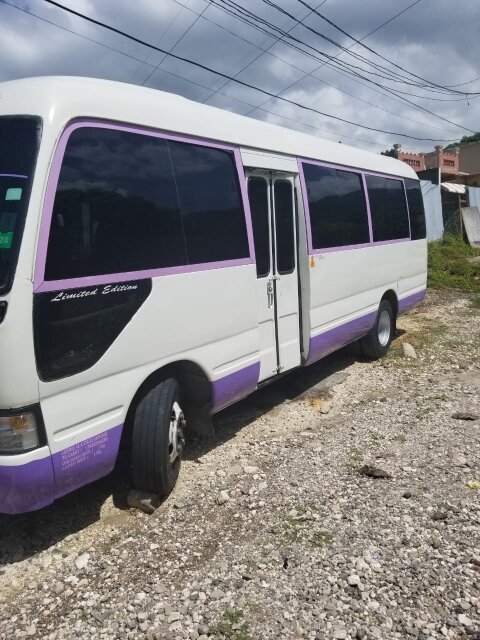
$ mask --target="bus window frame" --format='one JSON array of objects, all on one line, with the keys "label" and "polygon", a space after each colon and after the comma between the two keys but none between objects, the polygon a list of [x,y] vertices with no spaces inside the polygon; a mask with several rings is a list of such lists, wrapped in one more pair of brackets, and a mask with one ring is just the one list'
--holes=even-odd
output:
[{"label": "bus window frame", "polygon": [[[136,125],[93,119],[76,119],[69,122],[62,131],[53,154],[43,203],[34,272],[34,293],[52,292],[61,289],[69,289],[125,282],[169,275],[187,273],[254,264],[255,254],[251,217],[245,176],[239,147],[192,136],[168,132]],[[227,151],[232,154],[237,175],[246,228],[249,255],[244,258],[142,270],[55,280],[45,280],[45,270],[49,238],[55,198],[64,156],[70,136],[75,131],[81,128],[90,128],[109,129],[181,142]]]},{"label": "bus window frame", "polygon": [[[377,246],[401,243],[411,241],[411,232],[410,215],[404,180],[402,177],[380,172],[370,171],[355,167],[333,163],[329,163],[306,158],[297,158],[301,191],[304,207],[307,237],[307,246],[309,255],[320,255],[328,253],[359,249]],[[361,177],[364,196],[366,204],[369,234],[369,242],[364,243],[323,248],[314,248],[312,241],[310,209],[309,205],[307,188],[303,168],[304,163],[328,168],[342,170],[352,172],[357,174]],[[366,175],[378,176],[399,181],[402,183],[402,189],[404,196],[408,218],[409,230],[409,236],[404,238],[381,241],[374,241],[370,204],[366,182]]]}]

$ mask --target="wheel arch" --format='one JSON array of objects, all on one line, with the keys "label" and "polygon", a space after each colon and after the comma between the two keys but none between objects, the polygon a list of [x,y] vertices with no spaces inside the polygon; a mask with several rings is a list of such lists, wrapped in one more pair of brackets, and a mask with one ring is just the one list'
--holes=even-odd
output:
[{"label": "wheel arch", "polygon": [[130,444],[136,408],[143,397],[153,388],[168,378],[174,378],[179,382],[182,401],[182,409],[184,410],[187,422],[187,431],[209,436],[213,434],[213,429],[210,412],[212,403],[212,383],[204,369],[196,362],[186,359],[168,363],[152,372],[148,376],[137,389],[128,407],[122,437],[122,443],[123,447]]}]

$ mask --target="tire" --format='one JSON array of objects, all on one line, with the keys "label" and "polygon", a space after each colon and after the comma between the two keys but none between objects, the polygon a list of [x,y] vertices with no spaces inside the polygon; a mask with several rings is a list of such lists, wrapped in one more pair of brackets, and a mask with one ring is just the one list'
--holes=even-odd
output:
[{"label": "tire", "polygon": [[382,358],[388,351],[396,330],[395,314],[391,304],[388,300],[383,299],[380,303],[376,319],[374,325],[367,335],[359,341],[359,344],[363,355],[370,359],[374,360]]},{"label": "tire", "polygon": [[145,395],[136,408],[132,436],[132,471],[133,483],[136,488],[164,496],[168,495],[174,489],[180,470],[182,453],[184,445],[185,421],[179,402],[180,396],[180,391],[178,383],[175,379],[169,378],[156,386]]}]

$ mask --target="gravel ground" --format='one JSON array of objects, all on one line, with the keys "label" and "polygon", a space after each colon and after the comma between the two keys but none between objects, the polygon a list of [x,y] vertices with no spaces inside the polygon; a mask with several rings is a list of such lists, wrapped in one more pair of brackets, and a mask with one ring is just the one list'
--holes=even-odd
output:
[{"label": "gravel ground", "polygon": [[[386,360],[360,363],[347,349],[307,369],[288,376],[216,417],[217,442],[190,442],[177,489],[151,517],[125,507],[128,488],[120,472],[68,496],[40,513],[14,517],[0,516],[0,638],[211,639],[263,640],[269,638],[347,639],[352,638],[480,638],[480,420],[452,418],[458,411],[471,419],[480,414],[480,313],[463,294],[430,295],[425,306],[399,319],[399,334]],[[374,479],[358,472],[366,464],[392,476]]]}]

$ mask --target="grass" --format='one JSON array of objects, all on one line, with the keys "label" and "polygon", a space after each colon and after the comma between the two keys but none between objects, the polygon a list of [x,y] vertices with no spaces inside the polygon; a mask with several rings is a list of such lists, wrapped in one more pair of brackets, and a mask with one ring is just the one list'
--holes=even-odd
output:
[{"label": "grass", "polygon": [[[431,288],[440,289],[455,289],[471,293],[480,293],[480,262],[475,263],[469,262],[468,258],[480,256],[480,250],[473,248],[460,237],[451,235],[446,235],[440,240],[429,244],[428,269],[428,284]],[[476,304],[480,305],[480,299]]]},{"label": "grass", "polygon": [[231,609],[226,611],[225,611],[220,621],[217,622],[210,630],[210,635],[214,635],[225,640],[252,640],[249,631],[248,623],[243,620],[244,616],[243,612],[238,609]]},{"label": "grass", "polygon": [[329,544],[334,541],[334,536],[329,532],[325,530],[314,531],[311,541],[312,545],[319,548],[323,548],[325,545]]}]

